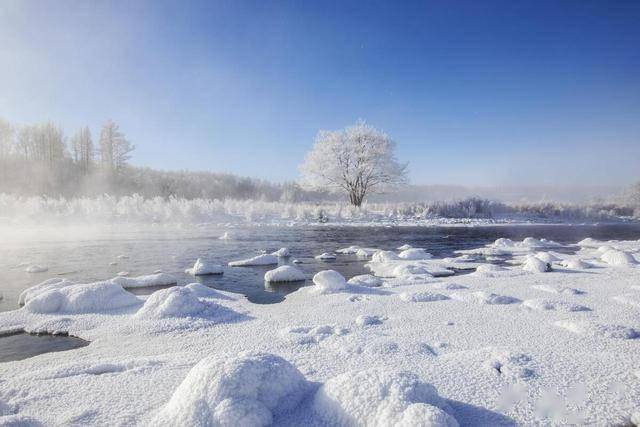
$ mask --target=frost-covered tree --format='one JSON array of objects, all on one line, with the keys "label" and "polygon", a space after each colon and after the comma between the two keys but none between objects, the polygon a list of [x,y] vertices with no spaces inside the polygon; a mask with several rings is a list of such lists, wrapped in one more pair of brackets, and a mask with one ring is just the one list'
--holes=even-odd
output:
[{"label": "frost-covered tree", "polygon": [[13,145],[14,130],[12,125],[7,121],[1,118],[0,119],[0,159],[6,159],[11,154]]},{"label": "frost-covered tree", "polygon": [[93,142],[91,137],[91,133],[88,127],[83,127],[75,134],[71,140],[71,144],[74,157],[74,162],[79,166],[82,173],[87,174],[93,161],[94,151]]},{"label": "frost-covered tree", "polygon": [[388,135],[367,124],[363,121],[359,121],[354,125],[338,131],[319,131],[312,151],[307,154],[305,161],[300,168],[302,175],[302,184],[306,189],[321,190],[328,190],[346,193],[351,204],[355,206],[360,206],[367,195],[371,193],[380,192],[392,187],[407,183],[407,164],[399,163],[394,154],[395,144]]},{"label": "frost-covered tree", "polygon": [[130,153],[136,148],[124,136],[124,134],[119,130],[119,126],[114,122],[110,120],[103,126],[100,137],[100,151],[101,161],[106,171],[113,172],[118,172],[125,166],[130,158]]}]

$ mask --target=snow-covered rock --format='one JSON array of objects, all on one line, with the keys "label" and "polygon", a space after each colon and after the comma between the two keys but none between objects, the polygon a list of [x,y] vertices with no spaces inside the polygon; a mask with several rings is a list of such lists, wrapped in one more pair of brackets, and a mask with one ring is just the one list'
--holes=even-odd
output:
[{"label": "snow-covered rock", "polygon": [[550,264],[561,260],[558,256],[553,253],[549,252],[536,252],[535,257],[545,262],[546,263]]},{"label": "snow-covered rock", "polygon": [[136,288],[160,286],[168,286],[177,284],[177,281],[175,277],[166,273],[158,273],[154,274],[141,276],[131,278],[129,277],[117,277],[110,280],[111,282],[119,285],[126,289],[127,288]]},{"label": "snow-covered rock", "polygon": [[314,275],[313,280],[315,285],[313,290],[314,292],[323,294],[337,292],[344,290],[347,286],[347,283],[344,277],[339,273],[333,270],[324,270]]},{"label": "snow-covered rock", "polygon": [[438,395],[437,391],[432,385],[421,382],[415,374],[408,372],[391,372],[380,368],[346,373],[330,379],[321,386],[314,397],[313,406],[314,413],[328,425],[337,426],[369,426],[373,427],[404,426],[458,427],[458,423],[453,416],[448,413],[449,409],[445,401]]},{"label": "snow-covered rock", "polygon": [[353,285],[369,287],[379,287],[383,285],[383,280],[379,277],[374,276],[369,274],[365,274],[363,275],[358,275],[353,277],[348,280],[348,283]]},{"label": "snow-covered rock", "polygon": [[398,256],[399,258],[409,260],[415,260],[432,259],[433,255],[420,248],[412,248],[402,251]]},{"label": "snow-covered rock", "polygon": [[120,285],[110,282],[98,282],[94,283],[70,285],[58,288],[49,289],[39,293],[35,296],[25,296],[25,310],[32,313],[63,313],[67,314],[98,313],[135,305],[141,303],[140,299],[123,289]]},{"label": "snow-covered rock", "polygon": [[322,253],[322,254],[315,256],[315,260],[316,259],[323,261],[327,261],[334,260],[336,259],[336,256],[334,254],[327,252]]},{"label": "snow-covered rock", "polygon": [[400,259],[398,255],[394,252],[390,251],[376,251],[372,256],[372,262],[378,262],[382,263],[395,260],[399,260]]},{"label": "snow-covered rock", "polygon": [[271,254],[261,254],[251,258],[235,261],[229,262],[228,265],[233,267],[242,266],[253,266],[274,265],[278,263],[278,256]]},{"label": "snow-covered rock", "polygon": [[633,266],[639,263],[637,261],[633,255],[627,252],[613,249],[605,251],[600,258],[605,262],[610,265],[615,266]]},{"label": "snow-covered rock", "polygon": [[276,251],[272,252],[272,255],[274,255],[278,257],[285,257],[285,258],[290,256],[290,250],[284,246]]},{"label": "snow-covered rock", "polygon": [[48,271],[48,267],[35,264],[31,265],[30,265],[25,268],[25,272],[30,273],[40,273]]},{"label": "snow-covered rock", "polygon": [[190,289],[182,287],[172,287],[167,289],[163,289],[155,292],[148,297],[144,304],[135,315],[136,318],[149,319],[158,319],[176,317],[190,317],[203,314],[207,310],[215,309],[215,304],[200,301],[194,292]]},{"label": "snow-covered rock", "polygon": [[527,257],[522,268],[526,271],[537,273],[542,273],[551,271],[551,267],[550,263],[544,261],[535,256],[531,255]]},{"label": "snow-covered rock", "polygon": [[172,397],[157,415],[151,424],[158,426],[221,426],[256,427],[277,424],[278,417],[284,415],[296,407],[304,397],[309,388],[308,384],[303,375],[290,363],[278,356],[264,353],[242,353],[236,357],[209,356],[194,366],[174,392]]},{"label": "snow-covered rock", "polygon": [[304,273],[300,270],[292,266],[284,265],[272,270],[266,272],[263,279],[267,282],[283,282],[300,281],[304,281],[305,277]]},{"label": "snow-covered rock", "polygon": [[185,269],[185,273],[190,274],[195,276],[208,275],[216,275],[223,274],[223,267],[220,265],[208,262],[198,257],[193,267],[186,270]]}]

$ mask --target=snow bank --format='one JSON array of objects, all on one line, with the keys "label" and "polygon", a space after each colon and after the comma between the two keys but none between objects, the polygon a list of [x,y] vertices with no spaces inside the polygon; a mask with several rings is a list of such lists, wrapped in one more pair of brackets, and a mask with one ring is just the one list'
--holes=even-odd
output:
[{"label": "snow bank", "polygon": [[282,248],[281,248],[276,251],[272,252],[272,255],[274,255],[278,257],[289,257],[290,255],[290,251],[288,248],[284,247]]},{"label": "snow bank", "polygon": [[382,286],[383,282],[381,278],[368,274],[358,275],[353,277],[349,279],[347,283],[354,285],[360,286],[371,287],[378,287]]},{"label": "snow bank", "polygon": [[449,408],[432,385],[421,382],[415,374],[408,372],[390,372],[383,369],[372,369],[358,372],[349,372],[333,378],[324,383],[314,397],[313,408],[316,415],[329,425],[336,426],[367,426],[371,427],[406,426],[458,427],[457,421],[448,412]]},{"label": "snow bank", "polygon": [[308,391],[308,384],[302,374],[291,364],[280,357],[271,354],[248,352],[234,357],[211,356],[202,360],[192,368],[173,394],[169,401],[156,416],[151,424],[157,426],[221,426],[256,427],[274,424],[280,416],[284,415],[296,407]]},{"label": "snow bank", "polygon": [[41,292],[35,296],[26,298],[25,310],[32,313],[60,313],[73,314],[102,312],[135,305],[141,302],[138,298],[123,289],[120,285],[110,282],[95,282],[97,283],[70,285],[56,289],[52,289]]},{"label": "snow bank", "polygon": [[617,266],[634,266],[638,263],[632,254],[622,251],[613,249],[609,249],[603,253],[600,258],[605,262],[610,265]]},{"label": "snow bank", "polygon": [[278,263],[278,256],[271,254],[261,254],[248,259],[229,262],[228,265],[233,267],[242,266],[253,266],[274,265]]},{"label": "snow bank", "polygon": [[147,275],[130,278],[131,277],[117,277],[110,280],[110,282],[117,284],[125,288],[136,288],[160,286],[168,286],[177,284],[176,278],[169,274],[165,273],[157,273],[155,274]]},{"label": "snow bank", "polygon": [[216,264],[205,261],[198,257],[193,267],[186,270],[185,271],[186,274],[190,274],[195,276],[206,275],[216,275],[223,274],[223,269],[221,265]]},{"label": "snow bank", "polygon": [[304,273],[300,270],[292,266],[284,265],[272,270],[266,272],[263,279],[267,282],[283,282],[300,281],[304,281],[305,277]]},{"label": "snow bank", "polygon": [[135,315],[136,318],[151,319],[158,319],[174,317],[189,317],[202,314],[207,310],[215,309],[216,305],[212,303],[206,303],[199,300],[195,292],[191,288],[176,287],[160,290],[152,293]]},{"label": "snow bank", "polygon": [[409,260],[415,260],[432,259],[433,255],[420,248],[412,248],[402,251],[398,256],[399,258]]},{"label": "snow bank", "polygon": [[314,275],[313,281],[315,285],[313,291],[317,293],[324,294],[332,293],[341,291],[347,288],[347,283],[344,277],[339,273],[333,270],[324,270]]}]

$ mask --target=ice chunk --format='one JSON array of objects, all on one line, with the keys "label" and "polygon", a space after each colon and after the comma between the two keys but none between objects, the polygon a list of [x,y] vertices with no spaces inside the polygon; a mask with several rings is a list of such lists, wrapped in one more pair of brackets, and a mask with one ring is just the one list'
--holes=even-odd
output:
[{"label": "ice chunk", "polygon": [[271,254],[261,254],[254,257],[247,259],[236,261],[229,262],[228,265],[233,267],[240,266],[255,266],[270,265],[274,265],[278,263],[278,256]]},{"label": "ice chunk", "polygon": [[29,265],[25,270],[25,272],[30,273],[40,273],[48,271],[48,267],[44,266],[36,265],[38,264],[32,264],[34,265]]},{"label": "ice chunk", "polygon": [[210,356],[202,360],[191,369],[183,381],[174,392],[170,400],[157,415],[151,424],[159,426],[265,426],[277,423],[277,418],[289,412],[298,405],[308,390],[308,384],[302,374],[290,363],[278,356],[264,353],[242,353],[235,357]]},{"label": "ice chunk", "polygon": [[381,263],[400,259],[398,255],[394,252],[390,251],[376,251],[372,256],[372,262],[381,262]]},{"label": "ice chunk", "polygon": [[419,248],[411,248],[413,249],[408,249],[401,252],[398,256],[399,258],[409,260],[419,260],[428,259],[432,258],[432,254],[428,253],[423,249]]},{"label": "ice chunk", "polygon": [[328,252],[326,252],[316,256],[315,255],[315,259],[322,260],[322,261],[335,260],[336,258],[337,257],[333,254]]},{"label": "ice chunk", "polygon": [[290,256],[290,252],[288,248],[284,247],[283,247],[275,251],[271,254],[274,255],[278,257],[288,257]]},{"label": "ice chunk", "polygon": [[446,412],[451,410],[432,385],[421,382],[415,374],[408,372],[394,372],[379,368],[355,372],[348,372],[333,378],[324,383],[316,393],[313,403],[313,410],[327,425],[352,426],[360,425],[373,427],[394,426],[458,427],[457,421]]},{"label": "ice chunk", "polygon": [[324,270],[314,275],[313,279],[314,285],[315,283],[314,290],[315,292],[324,294],[329,293],[337,292],[343,290],[347,287],[347,283],[344,277],[339,273],[333,270]]},{"label": "ice chunk", "polygon": [[193,267],[186,270],[185,269],[185,273],[190,274],[195,276],[208,275],[216,275],[223,274],[223,267],[220,265],[208,262],[198,257]]},{"label": "ice chunk", "polygon": [[523,265],[523,269],[530,272],[536,273],[540,273],[547,272],[551,271],[551,267],[550,263],[544,261],[536,257],[537,256],[529,255],[526,259]]},{"label": "ice chunk", "polygon": [[358,275],[353,277],[348,280],[348,283],[353,285],[369,287],[377,287],[382,286],[383,282],[381,278],[368,274]]},{"label": "ice chunk", "polygon": [[135,305],[141,302],[137,297],[123,289],[120,285],[110,282],[96,282],[96,283],[72,285],[45,291],[32,298],[26,298],[25,310],[34,313],[65,313],[69,314],[92,313],[97,313]]},{"label": "ice chunk", "polygon": [[272,270],[266,272],[263,279],[267,282],[283,282],[300,281],[304,281],[305,277],[304,273],[300,270],[292,266],[284,265]]},{"label": "ice chunk", "polygon": [[176,278],[169,274],[165,273],[154,274],[141,276],[131,278],[127,277],[117,277],[110,280],[110,281],[119,285],[125,288],[136,288],[160,286],[164,286],[175,285],[177,282]]}]

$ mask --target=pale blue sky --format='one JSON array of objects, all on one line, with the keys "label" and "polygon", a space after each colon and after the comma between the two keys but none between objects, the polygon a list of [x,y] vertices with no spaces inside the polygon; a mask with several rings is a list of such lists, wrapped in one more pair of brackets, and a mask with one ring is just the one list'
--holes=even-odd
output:
[{"label": "pale blue sky", "polygon": [[508,184],[625,184],[640,177],[640,1],[566,1],[312,2],[174,1],[55,1],[5,0],[0,3],[0,116],[17,123],[52,120],[60,123],[69,134],[82,125],[89,125],[96,139],[102,121],[113,118],[137,147],[133,163],[160,168],[223,171],[280,181],[297,178],[297,170],[319,129],[337,129],[362,118],[389,133],[398,143],[400,160],[409,161],[412,181],[419,184],[503,185]]}]

